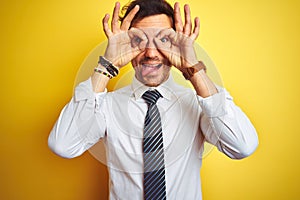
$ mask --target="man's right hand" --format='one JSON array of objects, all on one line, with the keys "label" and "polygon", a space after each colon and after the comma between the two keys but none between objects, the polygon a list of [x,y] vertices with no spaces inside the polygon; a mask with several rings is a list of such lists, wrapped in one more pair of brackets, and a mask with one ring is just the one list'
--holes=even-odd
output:
[{"label": "man's right hand", "polygon": [[120,68],[127,64],[135,57],[141,52],[143,51],[146,45],[144,44],[147,42],[147,38],[144,33],[140,30],[133,28],[129,30],[131,22],[135,15],[139,11],[139,7],[138,5],[133,9],[131,11],[124,19],[122,24],[120,25],[118,21],[119,20],[120,4],[119,2],[116,2],[113,13],[111,24],[111,29],[108,23],[109,18],[109,14],[105,15],[102,21],[103,25],[103,29],[108,39],[108,44],[105,53],[104,57],[111,62],[116,66]]}]

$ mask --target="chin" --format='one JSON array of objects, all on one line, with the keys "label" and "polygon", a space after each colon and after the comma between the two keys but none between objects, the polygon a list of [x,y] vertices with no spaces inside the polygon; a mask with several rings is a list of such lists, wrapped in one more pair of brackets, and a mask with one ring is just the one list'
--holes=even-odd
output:
[{"label": "chin", "polygon": [[155,87],[158,86],[167,80],[168,77],[154,77],[156,78],[152,77],[154,78],[147,79],[143,81],[144,85],[151,87]]},{"label": "chin", "polygon": [[145,85],[151,87],[155,87],[161,84],[159,83],[144,83]]}]

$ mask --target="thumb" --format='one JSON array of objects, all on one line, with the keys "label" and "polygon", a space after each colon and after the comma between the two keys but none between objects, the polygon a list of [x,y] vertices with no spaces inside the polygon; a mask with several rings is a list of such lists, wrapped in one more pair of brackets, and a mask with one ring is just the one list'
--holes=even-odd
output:
[{"label": "thumb", "polygon": [[144,32],[136,28],[131,28],[128,32],[128,34],[130,38],[132,47],[134,48],[138,46],[141,50],[145,49],[146,45],[148,40]]}]

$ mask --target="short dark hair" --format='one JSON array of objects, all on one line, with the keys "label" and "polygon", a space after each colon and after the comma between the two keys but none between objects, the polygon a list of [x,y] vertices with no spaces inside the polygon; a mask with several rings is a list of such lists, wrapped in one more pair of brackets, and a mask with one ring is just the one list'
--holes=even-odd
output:
[{"label": "short dark hair", "polygon": [[173,28],[175,28],[174,21],[174,10],[170,4],[164,0],[133,0],[127,5],[126,5],[122,8],[122,12],[126,12],[122,18],[120,15],[119,19],[122,23],[124,19],[129,13],[137,4],[140,8],[138,12],[133,19],[131,23],[131,26],[135,23],[141,20],[146,17],[154,15],[163,14],[167,15],[172,20],[172,24]]}]

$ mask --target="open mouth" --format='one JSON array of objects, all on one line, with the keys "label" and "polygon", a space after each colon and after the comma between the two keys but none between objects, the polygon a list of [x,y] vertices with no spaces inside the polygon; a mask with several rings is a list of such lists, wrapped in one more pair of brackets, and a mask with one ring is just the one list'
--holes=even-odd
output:
[{"label": "open mouth", "polygon": [[156,64],[148,63],[142,63],[142,75],[145,76],[149,75],[153,75],[159,70],[162,65],[162,63],[157,64],[156,62]]},{"label": "open mouth", "polygon": [[142,64],[143,68],[157,68],[157,69],[161,67],[162,66],[161,62],[160,64],[150,64],[144,63]]}]

